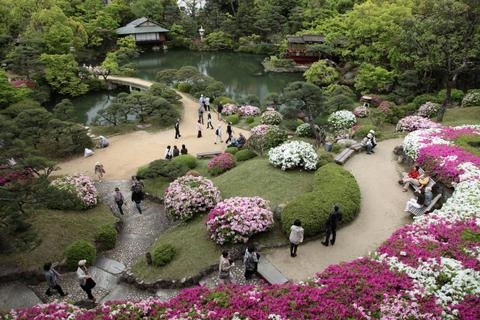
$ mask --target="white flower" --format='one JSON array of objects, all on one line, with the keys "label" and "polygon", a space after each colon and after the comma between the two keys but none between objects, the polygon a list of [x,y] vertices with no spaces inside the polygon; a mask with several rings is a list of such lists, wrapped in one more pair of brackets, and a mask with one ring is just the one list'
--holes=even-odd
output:
[{"label": "white flower", "polygon": [[318,160],[318,156],[315,151],[315,150],[311,144],[301,141],[289,141],[275,148],[270,149],[268,154],[270,163],[275,166],[279,167],[283,170],[299,167],[303,168],[307,170],[315,170],[317,165]]}]

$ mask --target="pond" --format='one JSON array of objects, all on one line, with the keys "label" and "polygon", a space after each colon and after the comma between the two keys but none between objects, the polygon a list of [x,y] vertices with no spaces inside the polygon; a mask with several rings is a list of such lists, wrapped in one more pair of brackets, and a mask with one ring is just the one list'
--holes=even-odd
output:
[{"label": "pond", "polygon": [[[226,94],[234,99],[252,94],[262,99],[270,93],[280,93],[287,84],[294,81],[303,80],[301,73],[265,73],[261,63],[265,56],[228,52],[199,52],[184,50],[170,50],[165,52],[161,51],[157,52],[150,51],[142,53],[139,57],[132,61],[137,69],[137,77],[153,81],[158,71],[172,68],[177,69],[183,66],[194,66],[203,73],[225,84]],[[115,94],[104,92],[96,92],[77,98],[71,99],[77,110],[77,120],[83,123],[91,123],[98,111],[108,106]]]}]

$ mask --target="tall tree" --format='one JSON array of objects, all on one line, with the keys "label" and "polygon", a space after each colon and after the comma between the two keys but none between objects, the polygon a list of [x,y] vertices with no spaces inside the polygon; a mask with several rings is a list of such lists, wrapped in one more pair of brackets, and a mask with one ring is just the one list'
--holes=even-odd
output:
[{"label": "tall tree", "polygon": [[78,65],[74,58],[71,54],[56,55],[42,54],[40,59],[45,66],[45,77],[51,87],[62,95],[77,96],[86,93],[88,89],[88,86],[82,82],[78,75],[79,71]]}]

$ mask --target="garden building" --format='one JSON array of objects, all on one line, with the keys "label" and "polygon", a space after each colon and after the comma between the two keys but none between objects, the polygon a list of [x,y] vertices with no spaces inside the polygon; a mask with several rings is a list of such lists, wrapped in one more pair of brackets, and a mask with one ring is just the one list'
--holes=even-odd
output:
[{"label": "garden building", "polygon": [[319,50],[314,46],[318,45],[323,44],[325,40],[323,36],[319,35],[313,35],[291,36],[287,36],[288,47],[287,50],[287,58],[292,59],[297,63],[303,64],[306,63],[311,63],[316,61],[320,58],[321,54]]},{"label": "garden building", "polygon": [[116,30],[117,34],[121,36],[125,36],[132,35],[134,36],[137,44],[146,44],[163,45],[166,40],[166,33],[170,31],[162,27],[157,23],[145,17],[143,17],[132,21],[126,25]]}]

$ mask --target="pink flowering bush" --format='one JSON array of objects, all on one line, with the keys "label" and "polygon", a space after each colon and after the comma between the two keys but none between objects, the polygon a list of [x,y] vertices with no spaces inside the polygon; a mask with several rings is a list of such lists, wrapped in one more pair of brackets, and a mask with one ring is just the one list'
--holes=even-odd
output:
[{"label": "pink flowering bush", "polygon": [[359,106],[354,109],[353,114],[358,118],[364,118],[368,116],[369,110],[366,106]]},{"label": "pink flowering bush", "polygon": [[257,135],[262,136],[266,135],[270,126],[266,124],[259,124],[251,129],[251,134],[253,135]]},{"label": "pink flowering bush", "polygon": [[[93,181],[89,176],[83,175],[78,175],[74,176],[64,176],[56,179],[51,182],[50,186],[66,195],[64,199],[53,199],[56,200],[62,200],[61,204],[57,201],[49,201],[49,207],[57,209],[87,209],[96,206],[98,201],[98,193]],[[56,205],[60,205],[61,207],[56,207]]]},{"label": "pink flowering bush", "polygon": [[407,131],[409,132],[414,131],[420,129],[436,128],[441,126],[441,125],[421,116],[417,116],[413,115],[415,116],[408,116],[401,119],[399,121],[397,124],[396,129],[398,131]]},{"label": "pink flowering bush", "polygon": [[273,223],[273,214],[267,201],[259,197],[233,197],[220,202],[209,212],[206,223],[207,227],[212,239],[217,243],[221,245],[228,243],[246,243],[250,237],[255,234],[267,230]]},{"label": "pink flowering bush", "polygon": [[440,105],[429,101],[420,106],[417,112],[417,115],[422,117],[431,118],[435,116],[439,111],[440,109]]},{"label": "pink flowering bush", "polygon": [[237,106],[235,104],[229,103],[227,104],[225,104],[222,110],[222,114],[225,115],[232,115],[236,113],[237,111]]},{"label": "pink flowering bush", "polygon": [[238,108],[237,111],[242,117],[246,117],[259,115],[261,112],[259,108],[254,106],[249,105],[245,105]]},{"label": "pink flowering bush", "polygon": [[167,212],[177,219],[186,220],[191,218],[196,214],[206,212],[213,208],[221,199],[219,190],[213,185],[212,181],[201,176],[193,176],[190,175],[181,177],[170,183],[165,192],[164,201],[165,208]]},{"label": "pink flowering bush", "polygon": [[216,156],[209,161],[207,166],[208,168],[208,172],[214,176],[218,175],[235,167],[236,163],[235,156],[230,153],[225,152]]}]

